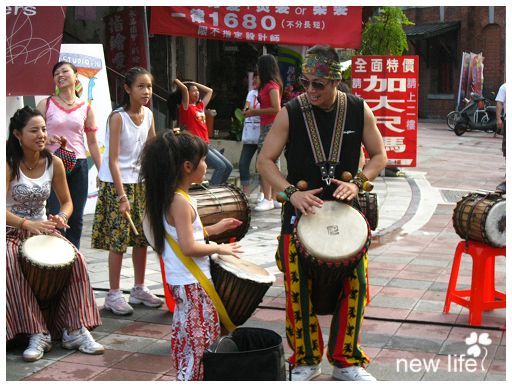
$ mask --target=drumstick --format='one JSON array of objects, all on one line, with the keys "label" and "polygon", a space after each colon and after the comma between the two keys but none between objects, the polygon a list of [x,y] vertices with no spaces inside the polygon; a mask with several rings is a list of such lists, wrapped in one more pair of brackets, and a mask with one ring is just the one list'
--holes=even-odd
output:
[{"label": "drumstick", "polygon": [[125,215],[127,219],[129,222],[131,228],[135,235],[138,236],[139,234],[132,220],[129,212],[125,212]]}]

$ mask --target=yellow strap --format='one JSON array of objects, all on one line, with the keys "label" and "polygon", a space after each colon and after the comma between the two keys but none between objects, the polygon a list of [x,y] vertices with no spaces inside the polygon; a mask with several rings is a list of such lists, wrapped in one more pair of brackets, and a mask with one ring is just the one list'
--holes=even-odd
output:
[{"label": "yellow strap", "polygon": [[[178,193],[182,194],[189,202],[190,203],[192,204],[192,200],[190,196],[187,192],[180,188],[177,188],[175,192]],[[204,237],[207,238],[209,237],[209,235],[205,227],[203,227],[203,229]]]},{"label": "yellow strap", "polygon": [[[165,238],[176,255],[186,267],[194,276],[212,300],[217,311],[222,324],[230,332],[234,331],[236,327],[231,320],[220,297],[215,289],[213,284],[206,276],[191,257],[185,256],[177,242],[166,232]],[[176,191],[182,193],[190,202],[190,198],[186,192],[180,189]]]}]

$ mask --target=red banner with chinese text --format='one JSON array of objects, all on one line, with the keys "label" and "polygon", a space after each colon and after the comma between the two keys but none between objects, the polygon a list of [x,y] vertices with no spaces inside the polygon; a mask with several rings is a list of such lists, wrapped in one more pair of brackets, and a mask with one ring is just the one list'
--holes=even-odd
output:
[{"label": "red banner with chinese text", "polygon": [[362,7],[328,6],[243,6],[186,6],[168,6],[164,7],[152,6],[151,13],[150,33],[166,35],[187,36],[198,38],[234,41],[279,44],[302,45],[329,44],[334,47],[345,48],[359,48],[361,40]]},{"label": "red banner with chinese text", "polygon": [[40,6],[6,6],[6,96],[20,96],[47,95],[52,93],[55,87],[52,72],[53,65],[58,62],[66,11],[66,7]]},{"label": "red banner with chinese text", "polygon": [[375,115],[377,125],[382,135],[388,158],[388,165],[404,167],[415,167],[417,160],[418,96],[419,56],[353,56],[352,61],[352,90],[354,94],[364,99]]},{"label": "red banner with chinese text", "polygon": [[[145,39],[145,30],[144,17],[142,7],[136,7],[111,14],[105,17],[106,33],[106,61],[109,67],[123,75],[132,67],[141,67],[148,69],[148,61],[146,56]],[[123,82],[117,82],[118,90],[111,90],[111,96],[116,95],[116,100],[120,99],[118,94],[122,94],[122,86]],[[117,83],[111,79],[112,74],[108,74],[111,88]]]}]

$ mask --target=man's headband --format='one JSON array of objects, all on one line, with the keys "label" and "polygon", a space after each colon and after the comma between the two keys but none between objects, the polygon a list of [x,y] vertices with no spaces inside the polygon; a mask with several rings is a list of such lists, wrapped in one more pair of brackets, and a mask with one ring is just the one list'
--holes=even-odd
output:
[{"label": "man's headband", "polygon": [[303,74],[312,75],[319,78],[324,78],[332,80],[342,80],[342,75],[341,64],[335,60],[323,57],[321,57],[316,54],[309,54],[305,56],[302,67]]}]

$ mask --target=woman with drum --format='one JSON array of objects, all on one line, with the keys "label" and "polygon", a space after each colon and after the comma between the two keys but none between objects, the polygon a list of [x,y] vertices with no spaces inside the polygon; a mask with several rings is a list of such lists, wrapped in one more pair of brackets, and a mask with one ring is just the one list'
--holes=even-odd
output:
[{"label": "woman with drum", "polygon": [[[149,219],[148,232],[152,235],[153,247],[162,257],[164,264],[166,281],[176,303],[173,315],[171,343],[175,368],[177,372],[177,380],[203,380],[202,356],[204,352],[220,335],[219,316],[212,300],[202,285],[201,278],[207,282],[211,279],[209,255],[214,254],[237,256],[241,252],[239,243],[219,244],[205,244],[205,235],[216,235],[239,226],[242,222],[233,218],[224,218],[220,222],[203,228],[197,209],[197,202],[187,194],[191,185],[202,183],[206,170],[206,157],[208,150],[207,144],[198,137],[185,132],[177,135],[167,131],[148,142],[141,156],[141,179],[146,185],[146,215]],[[166,171],[164,176],[160,171]]]},{"label": "woman with drum", "polygon": [[[45,121],[41,113],[27,106],[18,110],[10,120],[9,135],[6,146],[7,165],[6,170],[7,189],[6,204],[6,275],[7,279],[6,300],[6,326],[7,340],[13,339],[20,334],[30,334],[29,347],[22,353],[25,361],[38,361],[52,347],[52,338],[62,338],[62,347],[69,349],[75,349],[88,354],[99,354],[104,352],[103,346],[95,342],[88,329],[92,329],[101,324],[100,318],[90,283],[84,258],[79,251],[57,232],[57,228],[68,228],[67,221],[73,210],[62,161],[45,149],[48,137]],[[50,240],[64,241],[75,255],[68,258],[70,274],[59,298],[52,301],[55,306],[55,313],[50,326],[45,319],[37,299],[42,295],[35,293],[23,274],[20,261],[28,257],[19,256],[20,250],[29,255],[29,250],[22,248],[34,236],[45,235]],[[45,205],[52,188],[61,204],[58,214],[46,217]],[[54,251],[57,261],[67,257],[58,256],[59,251]]]},{"label": "woman with drum", "polygon": [[[282,217],[282,226],[276,258],[276,263],[285,276],[285,288],[287,300],[286,327],[288,341],[293,351],[290,361],[293,365],[292,380],[310,380],[320,374],[320,364],[323,353],[323,341],[317,314],[333,314],[326,357],[333,366],[333,378],[341,380],[376,380],[364,368],[370,361],[359,345],[359,337],[366,301],[366,284],[367,250],[369,243],[368,225],[360,213],[341,201],[350,202],[357,197],[359,191],[370,186],[369,180],[374,179],[385,166],[387,161],[384,145],[372,111],[362,99],[336,90],[342,75],[339,57],[335,50],[328,46],[314,46],[307,52],[303,62],[301,82],[306,92],[288,102],[277,116],[264,144],[258,160],[258,169],[285,201]],[[362,218],[361,238],[351,226],[339,227],[336,223],[342,216],[331,217],[322,208],[345,212],[358,222]],[[342,248],[355,247],[348,257],[326,255],[315,252],[335,244]],[[334,283],[339,285],[339,289],[315,291],[316,287],[329,284],[321,275],[340,274]],[[289,173],[285,180],[274,163],[284,149]],[[314,227],[304,234],[299,233],[301,224],[324,219],[329,218],[323,227]],[[360,173],[358,170],[362,142],[370,157]],[[320,302],[328,297],[334,301],[322,311]],[[353,244],[351,238],[358,238],[358,245]],[[321,296],[314,301],[315,292]],[[348,238],[340,238],[344,233]]]},{"label": "woman with drum", "polygon": [[[66,175],[66,179],[69,189],[74,210],[68,221],[69,228],[62,230],[65,237],[79,249],[83,225],[83,213],[87,199],[88,189],[88,179],[89,171],[87,157],[87,148],[90,153],[96,167],[99,172],[102,159],[96,136],[97,127],[93,109],[87,102],[79,100],[82,92],[82,85],[78,79],[77,67],[68,62],[62,61],[55,64],[52,71],[57,93],[39,102],[37,109],[44,115],[47,125],[49,138],[48,147],[54,153],[59,147],[66,146],[63,140],[67,140],[67,145],[76,157],[76,164]],[[50,214],[57,214],[59,210],[59,201],[53,192],[48,200],[48,210]],[[87,147],[84,141],[86,137]]]}]

